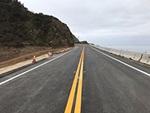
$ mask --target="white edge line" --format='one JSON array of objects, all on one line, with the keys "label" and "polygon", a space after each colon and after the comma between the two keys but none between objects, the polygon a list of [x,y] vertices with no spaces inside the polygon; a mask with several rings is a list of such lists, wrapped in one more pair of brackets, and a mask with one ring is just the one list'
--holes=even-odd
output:
[{"label": "white edge line", "polygon": [[118,62],[127,66],[131,68],[144,74],[148,76],[150,76],[150,74],[139,69],[126,63],[119,60],[104,53],[92,47],[93,49],[106,56]]},{"label": "white edge line", "polygon": [[65,55],[73,50],[72,48],[72,50],[65,53],[61,55],[50,60],[44,63],[37,66],[26,71],[15,76],[6,80],[2,82],[0,82],[0,86],[10,81],[23,75],[29,72],[42,66],[50,62],[52,62],[52,61],[57,59]]}]

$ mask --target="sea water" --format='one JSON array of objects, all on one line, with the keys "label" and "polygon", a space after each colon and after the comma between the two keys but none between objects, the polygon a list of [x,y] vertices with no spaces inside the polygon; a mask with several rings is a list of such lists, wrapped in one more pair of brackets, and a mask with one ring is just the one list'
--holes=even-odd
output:
[{"label": "sea water", "polygon": [[129,51],[142,53],[146,53],[150,54],[150,46],[109,46],[109,48],[117,49],[121,50],[125,50]]}]

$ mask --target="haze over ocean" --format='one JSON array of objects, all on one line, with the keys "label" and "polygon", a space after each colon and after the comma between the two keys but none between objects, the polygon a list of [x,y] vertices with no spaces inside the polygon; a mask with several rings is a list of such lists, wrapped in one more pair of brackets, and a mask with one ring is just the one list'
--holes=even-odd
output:
[{"label": "haze over ocean", "polygon": [[108,37],[110,38],[105,37],[105,39],[102,39],[99,41],[92,42],[96,45],[98,45],[104,47],[112,48],[121,50],[121,49],[130,51],[143,53],[147,52],[145,53],[150,53],[150,38],[149,36],[145,37],[138,37],[140,36],[132,37],[127,37],[123,36],[125,37],[121,36],[123,37]]},{"label": "haze over ocean", "polygon": [[144,53],[149,53],[150,55],[150,46],[107,46],[107,47],[115,49],[124,50],[135,52]]}]

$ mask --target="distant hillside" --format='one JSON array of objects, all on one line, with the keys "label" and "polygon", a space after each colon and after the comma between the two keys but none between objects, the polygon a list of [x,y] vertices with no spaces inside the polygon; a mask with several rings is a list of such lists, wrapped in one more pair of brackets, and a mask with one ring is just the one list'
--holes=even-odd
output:
[{"label": "distant hillside", "polygon": [[85,44],[89,45],[90,44],[86,41],[79,41],[81,42],[76,42],[76,44]]},{"label": "distant hillside", "polygon": [[31,12],[26,8],[19,2],[16,0],[0,0],[0,46],[18,47],[31,46],[46,46],[55,47],[70,46],[74,46],[74,43],[79,41],[78,40],[73,34],[72,34],[67,25],[63,23],[59,20],[56,18],[52,16],[45,15],[41,13],[39,14],[35,14]]}]

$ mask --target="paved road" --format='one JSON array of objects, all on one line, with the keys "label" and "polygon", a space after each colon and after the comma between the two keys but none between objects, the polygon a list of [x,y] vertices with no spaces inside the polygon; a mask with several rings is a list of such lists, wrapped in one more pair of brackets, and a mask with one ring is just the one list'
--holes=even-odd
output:
[{"label": "paved road", "polygon": [[[79,46],[62,56],[53,60],[50,58],[44,61],[20,70],[0,79],[0,113],[64,113],[66,109],[70,107],[73,113],[77,105],[80,105],[77,107],[81,108],[81,111],[76,111],[74,112],[91,113],[150,113],[150,77],[144,74],[110,58],[90,47],[84,45],[84,51],[81,46]],[[150,73],[150,67],[146,66],[140,65],[136,63],[111,55],[112,56],[137,68],[147,73]],[[73,102],[67,107],[67,103],[71,103],[69,100],[70,97],[73,98]],[[21,75],[11,80],[11,78],[20,74]],[[75,87],[75,91],[71,92]],[[32,69],[37,66],[40,66],[34,69]],[[6,80],[6,83],[2,82]],[[80,99],[80,94],[81,96],[81,102]],[[75,78],[77,74],[77,79]],[[75,85],[73,86],[73,82]],[[75,82],[73,81],[78,80]]]}]

